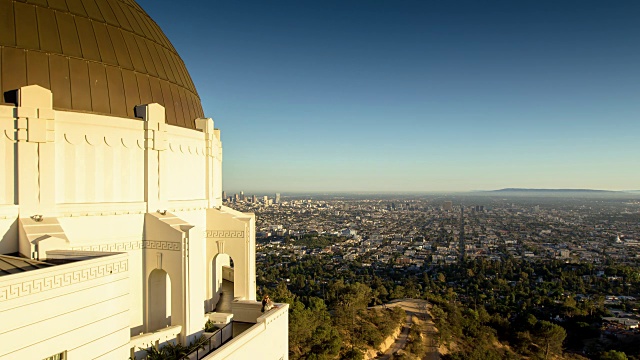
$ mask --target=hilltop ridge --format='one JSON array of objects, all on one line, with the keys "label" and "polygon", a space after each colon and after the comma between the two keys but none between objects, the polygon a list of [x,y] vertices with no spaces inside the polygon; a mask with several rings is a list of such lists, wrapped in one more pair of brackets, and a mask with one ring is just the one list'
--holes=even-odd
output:
[{"label": "hilltop ridge", "polygon": [[602,190],[594,189],[553,189],[531,188],[504,188],[502,189],[494,190],[490,190],[490,192],[512,192],[535,193],[540,193],[544,192],[559,193],[563,192],[576,193],[620,193],[625,191]]}]

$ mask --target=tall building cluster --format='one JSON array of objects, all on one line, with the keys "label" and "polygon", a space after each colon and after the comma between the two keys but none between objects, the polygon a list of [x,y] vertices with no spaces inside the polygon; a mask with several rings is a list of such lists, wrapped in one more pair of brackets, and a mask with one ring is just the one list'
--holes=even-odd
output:
[{"label": "tall building cluster", "polygon": [[254,194],[249,197],[245,196],[244,191],[240,191],[240,194],[236,193],[232,196],[226,196],[226,192],[223,190],[222,202],[228,202],[235,203],[242,202],[249,203],[266,205],[281,204],[281,193],[275,193],[275,197],[271,198],[267,195],[264,195],[258,198],[258,195]]}]

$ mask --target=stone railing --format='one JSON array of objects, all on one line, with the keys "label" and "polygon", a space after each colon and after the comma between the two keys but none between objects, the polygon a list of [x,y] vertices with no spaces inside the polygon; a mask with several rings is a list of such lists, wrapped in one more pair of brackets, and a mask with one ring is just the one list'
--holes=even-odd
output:
[{"label": "stone railing", "polygon": [[240,300],[231,305],[234,310],[234,321],[239,321],[253,323],[255,324],[250,327],[204,358],[208,360],[227,359],[233,359],[255,358],[258,353],[260,358],[271,359],[288,359],[288,304],[278,304],[272,309],[264,313],[260,311],[261,306],[260,302]]},{"label": "stone railing", "polygon": [[231,311],[233,314],[233,320],[236,321],[248,323],[257,323],[259,318],[264,314],[261,311],[262,305],[260,302],[251,300],[234,300],[231,305]]},{"label": "stone railing", "polygon": [[233,325],[229,323],[213,332],[204,332],[195,349],[185,356],[180,359],[183,360],[201,360],[233,338]]}]

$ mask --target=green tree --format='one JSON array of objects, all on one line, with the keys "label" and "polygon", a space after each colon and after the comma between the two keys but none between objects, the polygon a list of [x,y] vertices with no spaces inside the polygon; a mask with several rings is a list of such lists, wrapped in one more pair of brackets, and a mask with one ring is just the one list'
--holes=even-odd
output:
[{"label": "green tree", "polygon": [[338,355],[341,347],[342,340],[337,329],[332,326],[329,313],[323,300],[318,298],[313,297],[309,299],[309,306],[307,307],[301,302],[296,300],[290,305],[289,326],[289,341],[290,355],[292,359],[304,358],[308,354],[314,354],[314,359],[328,359],[333,358]]},{"label": "green tree", "polygon": [[623,352],[614,350],[604,352],[600,357],[600,360],[628,360],[628,359],[627,355]]},{"label": "green tree", "polygon": [[563,342],[567,335],[564,328],[548,321],[541,320],[536,323],[535,335],[535,339],[543,355],[544,359],[549,359],[554,355],[562,353],[563,346]]},{"label": "green tree", "polygon": [[296,297],[292,292],[288,290],[286,283],[287,282],[281,281],[272,293],[271,297],[274,301],[284,303],[288,303],[289,305],[293,305]]},{"label": "green tree", "polygon": [[394,299],[398,299],[405,298],[406,296],[405,287],[401,285],[396,285],[391,294],[391,298]]}]

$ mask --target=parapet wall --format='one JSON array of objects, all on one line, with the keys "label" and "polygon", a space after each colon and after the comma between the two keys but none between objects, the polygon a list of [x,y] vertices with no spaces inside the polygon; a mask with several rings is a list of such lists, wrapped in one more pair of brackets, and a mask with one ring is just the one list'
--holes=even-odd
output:
[{"label": "parapet wall", "polygon": [[[171,209],[183,211],[199,210],[221,206],[221,144],[218,131],[214,129],[212,119],[196,119],[199,131],[165,124],[165,109],[157,104],[136,106],[136,113],[142,120],[87,113],[52,110],[51,91],[34,85],[21,88],[19,92],[19,107],[0,105],[0,165],[4,171],[0,175],[0,253],[12,253],[18,251],[16,218],[38,215],[46,217],[71,218],[119,215],[132,215]],[[126,236],[124,240],[135,241]]]},{"label": "parapet wall", "polygon": [[128,357],[129,331],[129,264],[127,254],[114,254],[32,271],[16,275],[0,277],[0,315],[3,325],[0,335],[0,359],[43,359],[66,351],[69,358],[85,358],[124,359]]}]

